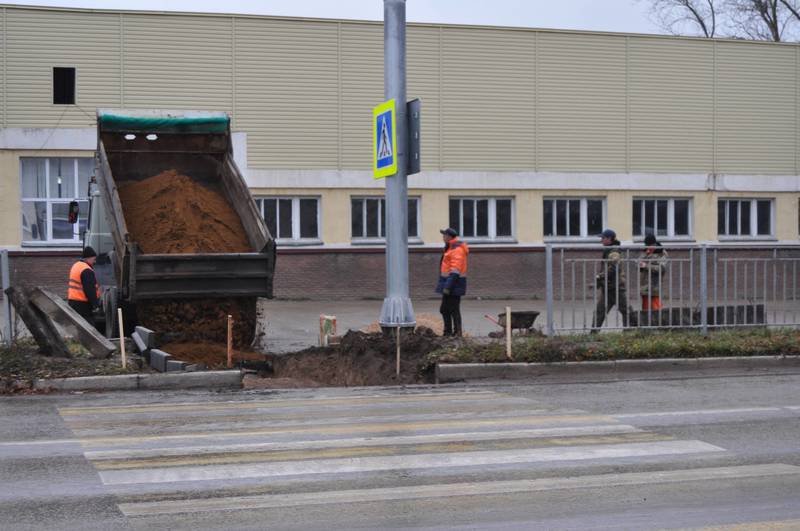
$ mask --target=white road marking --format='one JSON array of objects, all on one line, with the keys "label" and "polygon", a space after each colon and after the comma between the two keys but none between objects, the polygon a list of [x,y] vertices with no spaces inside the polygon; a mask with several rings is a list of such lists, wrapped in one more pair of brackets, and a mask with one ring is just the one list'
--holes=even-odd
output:
[{"label": "white road marking", "polygon": [[529,438],[564,437],[586,435],[600,435],[643,432],[638,427],[620,425],[606,425],[502,431],[498,432],[473,432],[441,433],[429,435],[364,437],[341,439],[322,439],[286,442],[195,446],[175,448],[171,446],[157,448],[86,451],[85,456],[90,460],[116,459],[179,456],[215,453],[246,451],[285,450],[316,448],[341,448],[365,446],[407,445],[448,442],[505,440]]},{"label": "white road marking", "polygon": [[730,409],[713,409],[697,410],[675,411],[653,412],[644,412],[621,414],[612,415],[613,418],[622,419],[644,417],[688,416],[697,415],[710,415],[727,414],[746,413],[775,412],[780,411],[785,408],[778,406],[773,407],[736,408]]},{"label": "white road marking", "polygon": [[525,480],[476,482],[367,489],[211,498],[123,503],[118,505],[125,517],[139,516],[218,511],[226,510],[263,509],[316,505],[367,502],[384,502],[414,499],[496,495],[567,489],[607,487],[734,479],[800,474],[800,467],[780,464],[755,465],[648,472],[637,472],[561,478],[548,478]]},{"label": "white road marking", "polygon": [[723,452],[722,448],[698,441],[687,440],[563,447],[553,447],[506,451],[461,452],[373,457],[359,457],[328,459],[180,467],[99,471],[103,484],[110,485],[253,478],[315,474],[372,472],[377,471],[526,463],[673,455],[694,453]]},{"label": "white road marking", "polygon": [[6,446],[10,447],[19,446],[26,446],[26,447],[38,445],[50,445],[73,444],[80,444],[82,440],[78,439],[56,439],[54,440],[44,440],[22,441],[18,441],[0,442],[0,447]]}]

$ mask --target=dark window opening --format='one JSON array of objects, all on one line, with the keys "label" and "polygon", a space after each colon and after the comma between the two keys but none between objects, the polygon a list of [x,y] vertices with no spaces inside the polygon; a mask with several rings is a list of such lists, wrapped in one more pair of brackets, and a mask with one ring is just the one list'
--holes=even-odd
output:
[{"label": "dark window opening", "polygon": [[75,104],[75,98],[76,88],[75,83],[76,73],[75,68],[53,67],[53,104],[64,104],[68,105]]}]

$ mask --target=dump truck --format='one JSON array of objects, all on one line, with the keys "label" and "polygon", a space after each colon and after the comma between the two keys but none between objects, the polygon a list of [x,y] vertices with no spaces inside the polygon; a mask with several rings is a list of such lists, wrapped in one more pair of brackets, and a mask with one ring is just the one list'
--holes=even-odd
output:
[{"label": "dump truck", "polygon": [[[102,289],[106,334],[115,336],[116,308],[124,307],[126,317],[133,318],[136,304],[142,301],[223,297],[272,297],[275,262],[275,243],[234,160],[229,116],[225,112],[97,109],[97,146],[95,172],[90,188],[90,204],[84,244],[93,246],[99,254],[95,272]],[[221,190],[241,221],[252,252],[179,254],[147,254],[129,232],[117,187],[129,181],[142,181],[165,170],[172,169],[202,184],[211,184]]]}]

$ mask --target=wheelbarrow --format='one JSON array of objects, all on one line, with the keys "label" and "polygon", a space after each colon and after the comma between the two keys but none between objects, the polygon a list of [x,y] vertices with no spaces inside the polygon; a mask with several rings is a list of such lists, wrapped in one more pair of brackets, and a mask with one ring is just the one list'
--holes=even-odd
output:
[{"label": "wheelbarrow", "polygon": [[[531,330],[536,319],[539,316],[540,312],[536,311],[510,311],[511,319],[510,327],[512,330],[517,330],[521,333],[526,334]],[[506,312],[498,314],[497,320],[487,314],[484,317],[499,326],[504,330],[506,326]]]}]

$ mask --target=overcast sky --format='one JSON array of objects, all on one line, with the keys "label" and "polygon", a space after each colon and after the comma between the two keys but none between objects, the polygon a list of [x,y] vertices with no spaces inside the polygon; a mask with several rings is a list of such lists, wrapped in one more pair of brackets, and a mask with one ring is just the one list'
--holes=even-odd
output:
[{"label": "overcast sky", "polygon": [[[513,26],[643,33],[661,33],[648,17],[647,3],[633,0],[407,0],[407,17],[409,21],[420,22]],[[350,19],[383,20],[383,2],[378,0],[227,0],[223,2],[203,0],[57,0],[41,1],[32,0],[21,2],[4,2],[11,4],[98,8],[105,9],[191,11]]]}]

